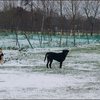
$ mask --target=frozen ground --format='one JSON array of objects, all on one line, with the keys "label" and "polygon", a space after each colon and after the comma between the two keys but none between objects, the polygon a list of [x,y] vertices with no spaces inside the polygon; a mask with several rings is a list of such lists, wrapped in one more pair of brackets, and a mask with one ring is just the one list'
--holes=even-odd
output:
[{"label": "frozen ground", "polygon": [[52,69],[47,69],[45,66],[46,62],[44,62],[44,56],[47,51],[50,51],[61,52],[60,50],[64,48],[43,48],[29,49],[20,51],[16,50],[6,50],[8,49],[3,50],[4,54],[4,59],[7,61],[2,65],[0,65],[0,99],[49,99],[100,99],[100,44],[94,44],[92,45],[87,45],[79,47],[68,48],[70,51],[67,58],[66,59],[63,64],[63,68],[59,70],[59,63],[55,61],[54,61],[52,65]]}]

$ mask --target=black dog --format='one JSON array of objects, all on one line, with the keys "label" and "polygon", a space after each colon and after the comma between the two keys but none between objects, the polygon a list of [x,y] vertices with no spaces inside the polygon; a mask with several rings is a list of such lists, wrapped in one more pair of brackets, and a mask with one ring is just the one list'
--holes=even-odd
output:
[{"label": "black dog", "polygon": [[48,52],[46,53],[44,61],[45,61],[47,57],[47,64],[46,65],[48,69],[48,63],[50,68],[51,68],[51,63],[52,65],[53,60],[55,60],[59,62],[60,62],[60,68],[62,68],[62,64],[66,57],[69,51],[70,50],[63,50],[62,53],[60,53]]}]

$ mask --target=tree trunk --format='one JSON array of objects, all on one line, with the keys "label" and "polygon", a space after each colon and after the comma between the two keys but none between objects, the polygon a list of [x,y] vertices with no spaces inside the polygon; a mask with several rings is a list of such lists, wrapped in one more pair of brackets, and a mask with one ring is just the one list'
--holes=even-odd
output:
[{"label": "tree trunk", "polygon": [[94,23],[92,23],[91,26],[91,37],[93,35],[94,27]]},{"label": "tree trunk", "polygon": [[29,39],[26,34],[26,33],[23,32],[28,42],[32,49],[33,49],[33,47]]},{"label": "tree trunk", "polygon": [[18,40],[18,36],[17,31],[15,31],[16,39],[16,47],[18,44],[19,50],[20,48],[20,44]]}]

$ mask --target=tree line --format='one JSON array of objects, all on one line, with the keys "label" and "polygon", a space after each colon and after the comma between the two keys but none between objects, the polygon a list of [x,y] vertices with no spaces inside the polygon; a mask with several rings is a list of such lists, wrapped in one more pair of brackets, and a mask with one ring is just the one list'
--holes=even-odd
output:
[{"label": "tree line", "polygon": [[0,30],[9,30],[12,32],[18,30],[16,31],[42,32],[53,32],[51,33],[61,32],[63,35],[65,32],[69,32],[73,34],[78,33],[82,33],[89,32],[92,36],[94,32],[95,33],[99,33],[100,31],[100,1],[98,0],[87,0],[82,1],[74,0],[3,0],[5,1],[0,1],[0,5],[2,5],[0,9]]}]

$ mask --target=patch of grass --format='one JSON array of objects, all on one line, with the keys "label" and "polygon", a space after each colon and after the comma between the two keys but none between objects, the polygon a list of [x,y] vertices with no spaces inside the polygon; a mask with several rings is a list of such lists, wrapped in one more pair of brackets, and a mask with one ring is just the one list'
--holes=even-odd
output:
[{"label": "patch of grass", "polygon": [[79,52],[86,53],[94,53],[92,52],[96,53],[100,53],[100,45],[93,45],[95,46],[83,47],[76,47],[71,50],[71,52],[75,53]]}]

